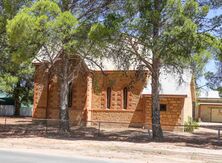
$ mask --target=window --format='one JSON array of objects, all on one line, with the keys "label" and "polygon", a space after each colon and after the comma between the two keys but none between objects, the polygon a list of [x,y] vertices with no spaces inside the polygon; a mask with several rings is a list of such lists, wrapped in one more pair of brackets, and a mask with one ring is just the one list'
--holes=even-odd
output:
[{"label": "window", "polygon": [[123,108],[126,109],[127,109],[128,99],[128,90],[126,86],[123,90]]},{"label": "window", "polygon": [[69,83],[68,88],[68,107],[72,107],[72,93],[73,91],[72,90],[73,86],[72,88],[72,83],[73,82]]},{"label": "window", "polygon": [[108,87],[107,90],[107,101],[106,99],[107,104],[107,108],[110,109],[111,103],[111,87]]},{"label": "window", "polygon": [[166,111],[167,109],[167,105],[165,104],[160,104],[160,111]]}]

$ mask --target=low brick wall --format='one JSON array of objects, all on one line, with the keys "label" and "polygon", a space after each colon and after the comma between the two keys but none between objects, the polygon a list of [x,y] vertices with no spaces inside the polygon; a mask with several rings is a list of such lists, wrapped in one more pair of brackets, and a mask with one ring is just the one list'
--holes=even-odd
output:
[{"label": "low brick wall", "polygon": [[106,123],[109,125],[115,125],[119,123],[126,123],[128,124],[123,124],[131,127],[135,126],[136,127],[141,126],[141,128],[144,124],[144,112],[142,111],[133,111],[121,110],[123,111],[115,110],[93,110],[92,113],[92,121],[112,122],[117,122],[115,123]]},{"label": "low brick wall", "polygon": [[46,116],[46,108],[39,107],[34,109],[33,116],[31,117],[36,118],[38,118],[42,119],[46,118],[45,114]]}]

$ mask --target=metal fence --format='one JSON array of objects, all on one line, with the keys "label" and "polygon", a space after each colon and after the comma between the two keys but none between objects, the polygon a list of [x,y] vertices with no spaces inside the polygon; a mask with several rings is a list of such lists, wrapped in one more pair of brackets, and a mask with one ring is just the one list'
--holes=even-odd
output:
[{"label": "metal fence", "polygon": [[[84,139],[111,140],[126,141],[141,142],[152,141],[152,125],[148,124],[136,123],[114,122],[96,121],[69,121],[70,131],[68,134],[69,137],[77,139]],[[64,137],[64,133],[61,134],[60,125],[61,125],[61,121],[57,119],[40,119],[24,118],[20,118],[0,117],[0,137],[12,137],[39,136],[48,136],[57,137],[59,136]],[[198,128],[191,133],[183,132],[185,125],[173,125],[161,124],[162,128],[173,128],[177,130],[164,130],[164,141],[177,142],[181,142],[206,143],[211,143],[215,145],[222,145],[221,136],[222,124],[200,124]]]},{"label": "metal fence", "polygon": [[0,115],[5,116],[10,116],[14,115],[15,109],[14,105],[0,105]]},{"label": "metal fence", "polygon": [[[13,116],[15,113],[15,106],[13,105],[0,105],[0,116]],[[20,112],[19,114],[20,116],[24,116],[28,117],[27,116],[31,117],[32,115],[32,108],[24,106],[20,108]]]},{"label": "metal fence", "polygon": [[33,108],[31,108],[28,106],[22,106],[20,109],[20,116],[31,117],[32,116]]}]

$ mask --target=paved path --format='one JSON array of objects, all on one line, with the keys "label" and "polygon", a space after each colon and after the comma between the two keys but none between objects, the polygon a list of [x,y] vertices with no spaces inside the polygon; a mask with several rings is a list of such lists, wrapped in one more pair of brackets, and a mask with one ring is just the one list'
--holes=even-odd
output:
[{"label": "paved path", "polygon": [[32,153],[27,152],[13,151],[0,150],[0,163],[109,163],[113,162],[118,163],[122,163],[112,160],[101,160],[97,159],[76,157],[70,156],[71,157],[65,156],[47,155],[46,154]]}]

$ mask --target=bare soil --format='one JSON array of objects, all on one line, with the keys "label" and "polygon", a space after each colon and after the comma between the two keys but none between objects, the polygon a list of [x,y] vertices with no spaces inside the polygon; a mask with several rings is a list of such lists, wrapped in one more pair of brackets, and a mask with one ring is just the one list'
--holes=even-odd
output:
[{"label": "bare soil", "polygon": [[0,118],[0,148],[18,150],[25,150],[51,154],[74,155],[86,157],[93,157],[111,159],[116,159],[129,162],[144,162],[152,163],[156,162],[177,163],[209,163],[222,163],[222,143],[218,141],[217,136],[218,131],[214,128],[200,128],[193,133],[173,132],[166,132],[164,140],[160,142],[156,142],[151,139],[147,130],[143,129],[113,127],[108,128],[102,125],[99,132],[97,127],[73,127],[70,134],[59,134],[55,128],[51,126],[47,126],[47,131],[44,124],[34,124],[31,122],[31,118],[7,118],[5,123],[5,118]]}]

